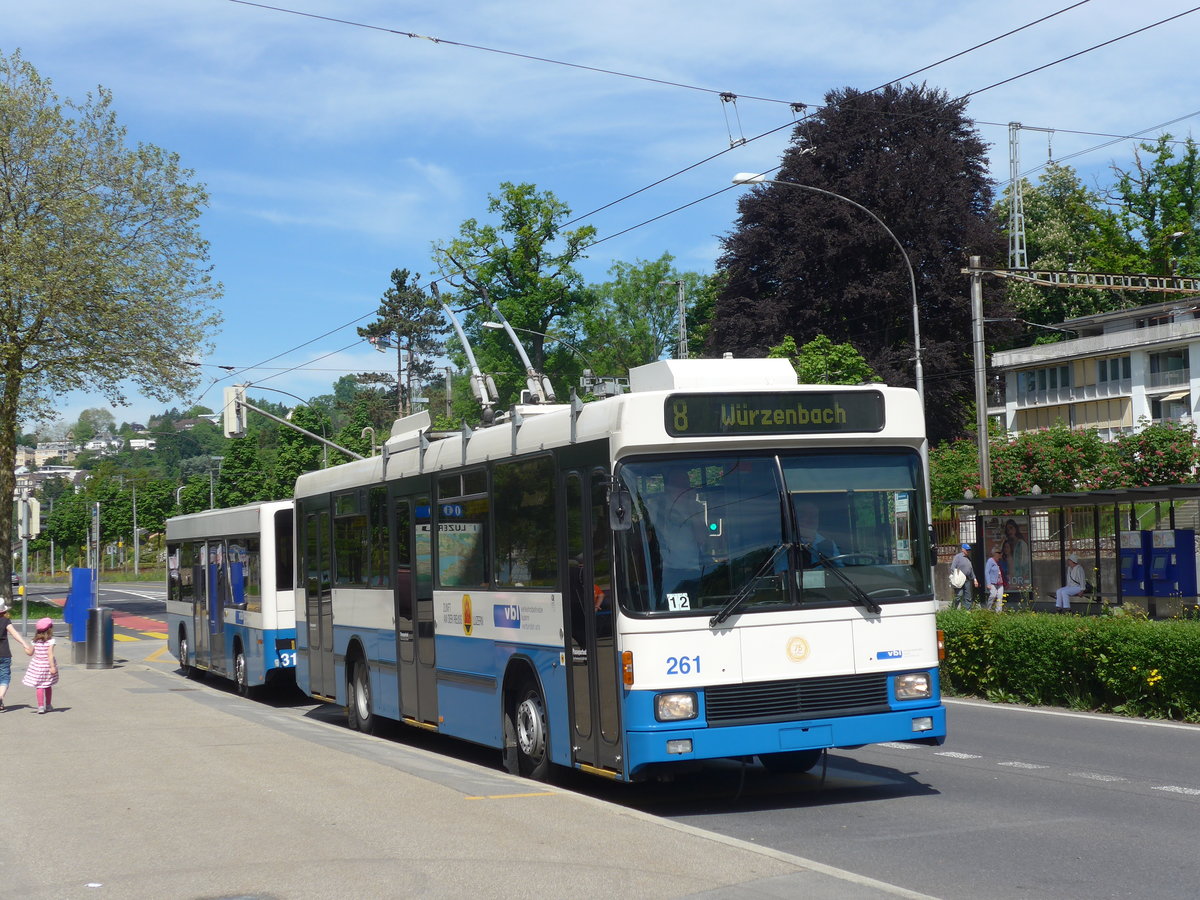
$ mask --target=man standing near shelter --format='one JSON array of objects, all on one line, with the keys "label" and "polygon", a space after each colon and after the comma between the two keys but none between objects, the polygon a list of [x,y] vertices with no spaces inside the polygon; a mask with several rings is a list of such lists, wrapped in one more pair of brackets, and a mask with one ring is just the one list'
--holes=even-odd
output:
[{"label": "man standing near shelter", "polygon": [[950,566],[950,581],[955,593],[951,606],[971,609],[973,602],[973,590],[979,588],[979,583],[974,573],[972,564],[968,554],[971,548],[969,544],[963,542],[959,553],[955,555]]}]

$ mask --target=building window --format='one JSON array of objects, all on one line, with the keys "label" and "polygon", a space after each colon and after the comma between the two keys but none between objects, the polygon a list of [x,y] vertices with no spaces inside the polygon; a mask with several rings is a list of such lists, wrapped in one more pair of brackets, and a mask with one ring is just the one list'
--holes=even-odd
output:
[{"label": "building window", "polygon": [[1097,381],[1101,384],[1131,379],[1131,357],[1125,356],[1097,360]]},{"label": "building window", "polygon": [[1018,380],[1020,393],[1027,394],[1038,392],[1055,391],[1071,386],[1070,371],[1070,366],[1064,365],[1024,371],[1019,373]]}]

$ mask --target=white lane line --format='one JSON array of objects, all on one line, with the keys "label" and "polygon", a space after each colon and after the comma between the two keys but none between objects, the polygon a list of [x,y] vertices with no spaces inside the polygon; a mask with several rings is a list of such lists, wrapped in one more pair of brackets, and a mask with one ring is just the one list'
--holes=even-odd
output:
[{"label": "white lane line", "polygon": [[979,755],[972,754],[950,751],[938,751],[936,755],[958,759],[978,759],[983,758]]},{"label": "white lane line", "polygon": [[1070,777],[1076,777],[1103,782],[1124,782],[1128,780],[1124,777],[1088,772],[1069,772]]},{"label": "white lane line", "polygon": [[1000,762],[997,765],[1022,769],[1036,770],[1050,768],[1046,765],[1042,765],[1029,763],[1018,761],[1006,761]]},{"label": "white lane line", "polygon": [[902,750],[911,750],[920,749],[921,745],[912,744],[897,742],[880,742],[871,746],[883,747]]},{"label": "white lane line", "polygon": [[1012,704],[991,703],[990,701],[943,697],[943,703],[948,706],[957,705],[977,707],[1003,711],[1068,718],[1089,719],[1111,723],[1153,728],[1164,728],[1196,732],[1200,731],[1200,725],[1187,723],[1140,719],[1113,714],[1078,712],[1054,708],[1031,707]]},{"label": "white lane line", "polygon": [[1152,788],[1152,790],[1176,793],[1192,796],[1200,796],[1200,789],[1181,787],[1173,786],[1157,786]]}]

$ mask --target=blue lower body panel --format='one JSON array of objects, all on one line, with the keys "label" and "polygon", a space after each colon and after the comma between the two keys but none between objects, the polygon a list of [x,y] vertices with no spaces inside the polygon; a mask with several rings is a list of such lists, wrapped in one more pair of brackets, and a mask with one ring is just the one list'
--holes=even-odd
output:
[{"label": "blue lower body panel", "polygon": [[[945,707],[940,704],[869,714],[798,721],[712,727],[694,721],[670,725],[659,723],[648,729],[630,728],[626,734],[626,750],[630,774],[646,765],[813,749],[848,747],[880,742],[914,740],[940,744],[946,733]],[[668,741],[691,740],[691,752],[668,752]]]}]

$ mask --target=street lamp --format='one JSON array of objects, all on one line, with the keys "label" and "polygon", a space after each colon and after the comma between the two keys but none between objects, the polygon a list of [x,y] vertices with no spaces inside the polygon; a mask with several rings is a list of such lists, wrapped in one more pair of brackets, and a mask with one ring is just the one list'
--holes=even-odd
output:
[{"label": "street lamp", "polygon": [[783,185],[827,196],[846,202],[869,215],[888,235],[897,246],[908,270],[912,296],[912,310],[914,341],[915,382],[919,398],[924,409],[924,389],[919,328],[919,311],[915,275],[910,259],[902,244],[888,226],[871,210],[849,198],[831,191],[794,182],[784,181],[768,178],[764,174],[740,173],[733,177],[733,184],[766,184]]}]

